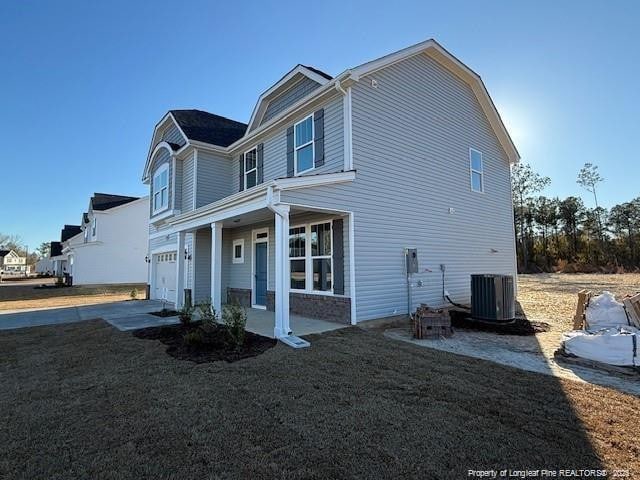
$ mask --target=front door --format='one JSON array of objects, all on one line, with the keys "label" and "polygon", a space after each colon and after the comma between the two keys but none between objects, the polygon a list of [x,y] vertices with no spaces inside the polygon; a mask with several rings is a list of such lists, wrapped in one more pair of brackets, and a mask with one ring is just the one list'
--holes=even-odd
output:
[{"label": "front door", "polygon": [[261,306],[266,306],[267,280],[267,242],[255,243],[255,264],[254,268],[255,276],[254,305]]}]

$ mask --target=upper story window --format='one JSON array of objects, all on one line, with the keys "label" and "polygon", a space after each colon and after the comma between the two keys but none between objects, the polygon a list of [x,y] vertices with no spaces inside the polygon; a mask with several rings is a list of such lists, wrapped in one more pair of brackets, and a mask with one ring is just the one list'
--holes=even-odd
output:
[{"label": "upper story window", "polygon": [[245,153],[245,175],[245,188],[249,188],[254,187],[257,183],[257,148],[253,148]]},{"label": "upper story window", "polygon": [[88,234],[89,232],[88,227],[85,226],[84,229],[84,243],[87,243],[88,241]]},{"label": "upper story window", "polygon": [[469,150],[470,163],[471,187],[472,191],[479,192],[484,192],[484,181],[483,160],[483,156],[481,152],[473,149]]},{"label": "upper story window", "polygon": [[153,212],[156,213],[165,209],[168,208],[168,164],[165,164],[156,171],[153,178]]},{"label": "upper story window", "polygon": [[91,234],[94,239],[96,235],[96,233],[97,219],[94,217],[92,221],[92,225]]},{"label": "upper story window", "polygon": [[294,125],[295,172],[296,175],[312,169],[314,168],[314,130],[313,115],[311,115]]}]

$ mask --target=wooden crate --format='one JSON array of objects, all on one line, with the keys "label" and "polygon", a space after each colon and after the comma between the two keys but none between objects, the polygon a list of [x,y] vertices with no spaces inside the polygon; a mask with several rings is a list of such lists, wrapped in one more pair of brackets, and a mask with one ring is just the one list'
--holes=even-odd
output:
[{"label": "wooden crate", "polygon": [[574,330],[580,330],[585,328],[586,324],[585,313],[592,295],[592,292],[584,289],[578,293],[578,301],[575,315],[573,321],[573,326]]},{"label": "wooden crate", "polygon": [[633,296],[628,297],[623,299],[623,303],[626,313],[631,324],[636,327],[640,329],[640,293]]},{"label": "wooden crate", "polygon": [[434,310],[425,305],[418,308],[414,317],[413,326],[413,335],[415,339],[450,337],[453,333],[449,311],[446,309]]}]

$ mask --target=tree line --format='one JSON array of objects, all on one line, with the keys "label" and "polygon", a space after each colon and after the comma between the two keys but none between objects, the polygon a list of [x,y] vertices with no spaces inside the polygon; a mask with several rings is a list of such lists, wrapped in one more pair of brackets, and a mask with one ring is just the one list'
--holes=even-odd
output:
[{"label": "tree line", "polygon": [[572,196],[562,199],[557,197],[551,198],[538,194],[552,181],[547,177],[541,176],[527,164],[516,164],[512,170],[512,187],[518,267],[519,272],[563,271],[568,272],[611,272],[634,271],[640,268],[640,196],[607,209],[599,206],[597,194],[599,185],[604,181],[596,165],[587,162],[579,172],[576,181],[593,199],[594,208],[587,207],[581,197]]}]

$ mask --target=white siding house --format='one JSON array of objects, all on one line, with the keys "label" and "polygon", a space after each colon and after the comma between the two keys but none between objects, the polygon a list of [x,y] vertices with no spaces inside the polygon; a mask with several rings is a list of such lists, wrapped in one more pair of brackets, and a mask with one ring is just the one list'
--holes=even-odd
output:
[{"label": "white siding house", "polygon": [[74,285],[103,284],[127,284],[146,283],[148,272],[147,256],[149,199],[146,197],[140,198],[101,194],[95,194],[91,199],[88,212],[84,215],[80,233],[63,242],[63,254],[67,256],[66,271],[70,274]]}]

